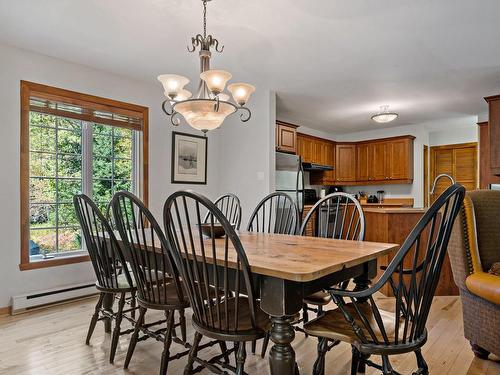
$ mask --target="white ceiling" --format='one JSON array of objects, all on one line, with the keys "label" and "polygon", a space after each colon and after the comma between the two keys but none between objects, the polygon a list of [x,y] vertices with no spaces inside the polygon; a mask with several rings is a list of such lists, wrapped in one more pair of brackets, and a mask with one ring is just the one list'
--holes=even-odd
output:
[{"label": "white ceiling", "polygon": [[[400,118],[388,126],[398,126],[478,114],[487,111],[483,96],[500,93],[500,29],[499,24],[500,4],[497,0],[247,0],[215,0],[208,4],[208,30],[226,46],[222,57],[215,55],[211,66],[230,70],[238,81],[261,82],[278,93],[278,118],[322,130],[340,133],[379,127],[368,119],[383,104],[400,113]],[[201,1],[195,0],[0,0],[0,39],[8,43],[56,57],[152,82],[158,74],[170,72],[183,74],[194,79],[198,68],[197,56],[186,53],[186,46],[191,36],[201,31]]]}]

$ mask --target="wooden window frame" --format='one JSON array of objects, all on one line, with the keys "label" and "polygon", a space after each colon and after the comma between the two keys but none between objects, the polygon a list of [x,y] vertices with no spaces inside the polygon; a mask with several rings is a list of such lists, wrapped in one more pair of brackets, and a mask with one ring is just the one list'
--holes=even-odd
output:
[{"label": "wooden window frame", "polygon": [[[108,120],[108,124],[114,126],[120,126],[142,132],[142,198],[146,206],[148,205],[149,195],[148,183],[149,151],[149,108],[147,107],[96,96],[31,82],[20,80],[20,87],[20,208],[20,236],[21,240],[20,253],[20,262],[19,267],[21,271],[85,262],[90,260],[89,255],[80,255],[30,262],[29,255],[29,161],[30,157],[29,150],[29,127],[30,97],[36,97],[59,101],[80,106],[127,116],[134,116],[143,119],[140,127],[116,123],[109,123],[114,120]],[[79,117],[83,120],[95,121],[90,117],[85,118]],[[107,123],[104,121],[96,121],[94,122]]]}]

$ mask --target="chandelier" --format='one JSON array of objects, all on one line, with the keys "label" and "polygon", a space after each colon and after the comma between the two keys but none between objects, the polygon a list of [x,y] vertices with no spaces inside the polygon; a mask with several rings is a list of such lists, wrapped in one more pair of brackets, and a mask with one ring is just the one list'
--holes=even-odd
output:
[{"label": "chandelier", "polygon": [[183,76],[174,74],[163,74],[157,77],[163,86],[166,99],[162,104],[162,108],[174,126],[179,126],[182,116],[190,126],[205,133],[219,127],[228,116],[240,111],[240,118],[242,122],[247,122],[251,116],[251,111],[245,106],[255,89],[252,85],[245,83],[232,83],[226,87],[232,95],[233,102],[224,91],[226,84],[233,76],[228,72],[223,70],[210,70],[211,49],[219,53],[223,52],[224,46],[220,45],[218,40],[211,35],[207,35],[206,26],[206,8],[208,0],[203,0],[203,33],[191,38],[191,47],[187,47],[189,52],[194,52],[199,46],[200,70],[200,78],[197,92],[194,98],[191,98],[193,93],[183,88],[189,83],[189,79]]}]

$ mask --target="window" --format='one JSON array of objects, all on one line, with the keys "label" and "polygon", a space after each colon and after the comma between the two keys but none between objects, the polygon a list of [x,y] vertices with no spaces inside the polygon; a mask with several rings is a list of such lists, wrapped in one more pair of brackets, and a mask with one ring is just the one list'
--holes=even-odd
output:
[{"label": "window", "polygon": [[77,262],[88,260],[72,201],[74,195],[82,192],[92,197],[103,211],[115,192],[121,190],[131,191],[140,196],[147,202],[147,108],[22,81],[21,86],[21,258],[20,269],[30,269]]}]

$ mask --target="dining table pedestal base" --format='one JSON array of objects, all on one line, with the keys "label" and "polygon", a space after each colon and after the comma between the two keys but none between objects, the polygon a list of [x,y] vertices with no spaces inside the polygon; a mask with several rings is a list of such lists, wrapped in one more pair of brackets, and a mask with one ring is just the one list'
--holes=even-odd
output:
[{"label": "dining table pedestal base", "polygon": [[291,345],[291,344],[295,337],[295,330],[292,324],[294,317],[282,316],[278,317],[271,317],[272,326],[270,335],[270,339],[274,344],[271,349],[269,355],[270,371],[272,375],[279,375],[292,374],[299,375],[299,371],[295,359],[295,353]]}]

